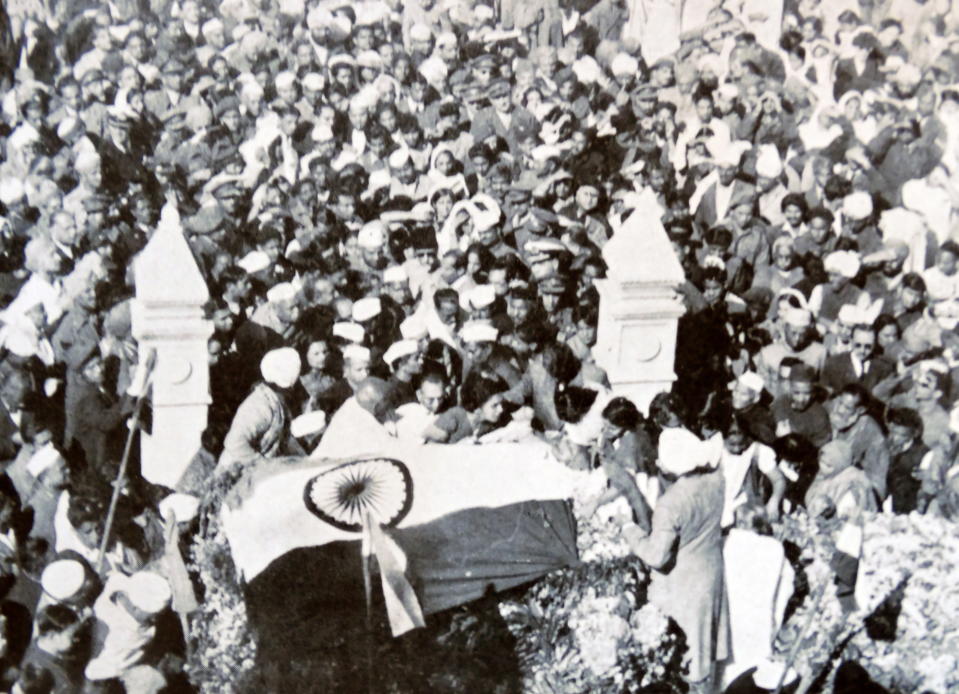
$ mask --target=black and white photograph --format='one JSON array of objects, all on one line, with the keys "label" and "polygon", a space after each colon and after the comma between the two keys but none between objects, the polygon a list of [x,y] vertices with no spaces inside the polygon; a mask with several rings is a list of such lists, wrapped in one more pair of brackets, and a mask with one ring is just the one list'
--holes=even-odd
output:
[{"label": "black and white photograph", "polygon": [[0,693],[31,694],[959,694],[959,2],[952,0],[3,0],[0,4]]}]

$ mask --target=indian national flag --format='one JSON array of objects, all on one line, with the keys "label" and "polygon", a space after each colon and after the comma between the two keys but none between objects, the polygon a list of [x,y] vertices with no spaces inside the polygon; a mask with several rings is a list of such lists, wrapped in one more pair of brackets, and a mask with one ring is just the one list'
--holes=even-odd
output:
[{"label": "indian national flag", "polygon": [[386,450],[342,459],[303,460],[284,463],[239,484],[237,494],[223,509],[223,524],[236,565],[246,585],[249,609],[254,625],[270,625],[271,637],[306,642],[317,625],[362,608],[364,600],[363,553],[377,556],[387,611],[395,635],[422,624],[422,616],[477,599],[491,589],[498,591],[524,584],[577,561],[575,524],[567,501],[580,474],[555,461],[545,443],[532,440],[522,443],[474,445],[395,445]]}]

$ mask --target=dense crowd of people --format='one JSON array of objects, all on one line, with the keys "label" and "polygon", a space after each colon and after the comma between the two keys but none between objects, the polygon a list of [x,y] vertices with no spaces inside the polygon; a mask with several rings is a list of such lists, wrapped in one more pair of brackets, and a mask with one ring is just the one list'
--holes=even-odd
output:
[{"label": "dense crowd of people", "polygon": [[[526,426],[547,439],[564,462],[609,476],[594,510],[623,496],[639,525],[626,531],[635,552],[654,568],[666,565],[678,534],[678,565],[695,567],[664,587],[667,594],[704,594],[673,614],[691,639],[690,681],[704,683],[724,650],[718,627],[722,528],[803,507],[813,515],[849,515],[861,510],[959,514],[956,402],[959,398],[959,238],[959,9],[939,0],[665,2],[541,0],[531,2],[279,0],[129,0],[107,3],[36,0],[0,8],[0,292],[3,298],[0,380],[0,541],[4,587],[0,638],[4,692],[155,691],[185,687],[183,625],[171,610],[170,548],[188,541],[197,505],[216,477],[358,436],[443,443],[503,441]],[[209,288],[211,408],[201,447],[175,490],[150,484],[138,473],[135,444],[129,475],[116,481],[138,401],[149,400],[147,360],[131,335],[132,261],[163,222],[181,228]],[[666,233],[685,271],[673,390],[654,399],[648,420],[625,398],[615,397],[594,352],[605,243],[615,234]]]}]

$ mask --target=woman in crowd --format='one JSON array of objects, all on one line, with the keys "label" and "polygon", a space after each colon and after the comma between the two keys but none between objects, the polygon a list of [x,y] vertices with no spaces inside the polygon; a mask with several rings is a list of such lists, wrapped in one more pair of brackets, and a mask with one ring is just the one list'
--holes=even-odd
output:
[{"label": "woman in crowd", "polygon": [[427,442],[447,443],[451,444],[466,440],[477,442],[485,435],[505,425],[504,417],[508,419],[504,406],[504,397],[508,387],[505,382],[488,378],[478,374],[468,379],[463,385],[461,399],[462,405],[452,407],[444,412],[426,429],[424,437]]}]

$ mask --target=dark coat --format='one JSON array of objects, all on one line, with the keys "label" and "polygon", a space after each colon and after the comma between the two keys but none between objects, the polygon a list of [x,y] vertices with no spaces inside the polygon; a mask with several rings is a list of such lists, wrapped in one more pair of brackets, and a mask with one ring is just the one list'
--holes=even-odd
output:
[{"label": "dark coat", "polygon": [[77,428],[74,437],[84,454],[87,465],[105,481],[110,484],[115,478],[126,440],[125,420],[132,413],[133,400],[128,396],[117,398],[86,382],[75,404],[75,413]]},{"label": "dark coat", "polygon": [[857,377],[853,365],[851,356],[848,352],[828,357],[824,365],[821,378],[822,384],[832,392],[837,392],[847,385],[853,383],[858,383],[871,392],[876,385],[894,372],[896,368],[895,363],[887,357],[880,355],[869,360],[865,374],[861,377]]}]

